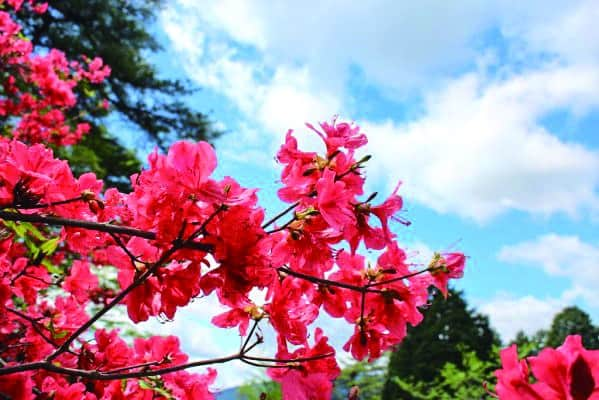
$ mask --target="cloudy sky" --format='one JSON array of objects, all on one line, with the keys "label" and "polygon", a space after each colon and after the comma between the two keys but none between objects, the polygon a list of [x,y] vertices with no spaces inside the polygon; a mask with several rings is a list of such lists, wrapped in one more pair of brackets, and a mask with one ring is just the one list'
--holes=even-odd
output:
[{"label": "cloudy sky", "polygon": [[[578,304],[599,323],[599,191],[599,32],[596,28],[599,12],[596,1],[432,1],[293,1],[177,0],[161,11],[156,29],[167,50],[156,60],[165,73],[188,78],[202,89],[192,100],[227,132],[216,144],[220,162],[219,173],[236,176],[244,185],[261,187],[260,197],[272,215],[280,208],[275,196],[278,169],[272,158],[288,127],[304,132],[303,122],[330,120],[333,114],[360,124],[370,137],[367,153],[374,155],[367,172],[371,190],[387,193],[401,180],[406,207],[403,216],[413,222],[410,227],[395,226],[400,241],[416,255],[435,250],[461,250],[470,256],[465,278],[458,283],[471,304],[487,315],[504,340],[510,340],[520,328],[530,333],[548,326],[554,314],[568,304]],[[211,330],[201,319],[214,312],[216,306],[199,301],[175,322],[161,327],[182,334],[188,350],[197,355],[234,351],[239,338]],[[234,367],[226,371],[219,384],[226,386],[245,376]]]}]

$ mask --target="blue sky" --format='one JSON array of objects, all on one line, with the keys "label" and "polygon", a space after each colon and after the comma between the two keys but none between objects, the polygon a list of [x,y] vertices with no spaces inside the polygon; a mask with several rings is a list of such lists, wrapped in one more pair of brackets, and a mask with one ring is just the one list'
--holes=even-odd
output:
[{"label": "blue sky", "polygon": [[[508,341],[520,328],[529,333],[548,326],[554,314],[567,305],[578,304],[599,323],[599,191],[599,32],[596,28],[599,12],[596,1],[481,1],[437,2],[378,1],[360,2],[322,1],[284,2],[230,0],[210,1],[176,0],[161,11],[155,30],[168,51],[154,56],[163,74],[187,78],[203,89],[191,99],[228,133],[216,142],[220,174],[235,176],[242,184],[261,188],[260,199],[272,215],[281,207],[275,197],[278,169],[272,158],[288,127],[304,133],[303,122],[327,121],[335,114],[359,124],[369,136],[368,153],[374,155],[367,170],[370,190],[387,193],[401,180],[405,206],[404,217],[413,222],[410,227],[395,226],[399,239],[416,258],[425,256],[432,250],[458,249],[470,256],[466,276],[456,286],[464,291],[471,305],[490,316],[492,325]],[[181,334],[190,352],[202,355],[235,350],[239,338],[212,329],[201,319],[218,311],[215,304],[197,302],[173,324],[161,325],[162,330]],[[234,367],[226,371],[218,384],[226,386],[237,382],[248,373]],[[315,145],[306,132],[304,143]]]}]

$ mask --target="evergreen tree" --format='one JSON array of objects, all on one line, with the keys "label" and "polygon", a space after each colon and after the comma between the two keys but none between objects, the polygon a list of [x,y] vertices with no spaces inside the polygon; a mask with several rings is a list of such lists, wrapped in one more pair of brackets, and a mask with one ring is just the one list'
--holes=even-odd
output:
[{"label": "evergreen tree", "polygon": [[416,399],[413,395],[395,382],[394,377],[398,377],[402,380],[412,384],[418,382],[432,387],[442,368],[448,363],[455,365],[458,370],[464,368],[464,352],[473,352],[478,360],[485,362],[494,359],[493,346],[499,344],[499,340],[495,332],[490,328],[488,318],[469,309],[461,292],[450,290],[449,296],[446,300],[438,294],[431,294],[431,305],[424,313],[425,317],[423,322],[415,328],[408,329],[408,334],[395,353],[392,354],[389,364],[387,378],[382,398],[386,400],[409,399]]},{"label": "evergreen tree", "polygon": [[593,325],[589,315],[576,306],[572,306],[564,309],[555,316],[546,337],[546,345],[550,347],[557,347],[561,346],[568,335],[574,334],[578,334],[582,336],[584,346],[588,349],[599,349],[599,327]]}]

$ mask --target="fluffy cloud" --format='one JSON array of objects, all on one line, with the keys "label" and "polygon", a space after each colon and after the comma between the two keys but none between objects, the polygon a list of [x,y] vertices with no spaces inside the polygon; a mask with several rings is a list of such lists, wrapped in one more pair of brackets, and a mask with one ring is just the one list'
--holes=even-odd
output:
[{"label": "fluffy cloud", "polygon": [[552,67],[539,71],[535,71],[488,83],[483,73],[471,73],[454,80],[444,88],[427,96],[425,114],[409,124],[390,122],[367,125],[371,140],[371,152],[376,154],[379,167],[374,171],[394,171],[404,179],[406,193],[423,204],[440,212],[451,212],[480,221],[485,221],[509,209],[545,214],[563,212],[573,215],[582,207],[597,209],[599,202],[595,189],[599,183],[599,154],[580,145],[561,141],[537,122],[552,110],[570,107],[583,111],[599,105],[599,94],[594,88],[599,87],[599,69],[580,67]]},{"label": "fluffy cloud", "polygon": [[599,284],[599,246],[584,242],[578,236],[568,236],[553,234],[548,234],[531,241],[527,241],[503,247],[497,256],[501,261],[522,264],[542,268],[549,276],[563,277],[571,283],[571,288],[563,295],[568,298],[583,298],[590,306],[597,307],[599,303],[599,295],[597,291]]},{"label": "fluffy cloud", "polygon": [[523,331],[527,334],[530,335],[541,329],[547,329],[555,315],[569,303],[564,300],[552,298],[540,299],[532,296],[516,297],[505,294],[503,294],[490,301],[483,303],[478,307],[481,312],[488,315],[492,326],[500,335],[504,343],[514,339],[518,331]]},{"label": "fluffy cloud", "polygon": [[584,242],[578,237],[553,234],[547,234],[533,240],[503,247],[497,255],[500,261],[525,265],[540,268],[547,274],[551,276],[565,278],[569,283],[571,287],[558,296],[542,299],[530,295],[519,297],[503,293],[491,300],[478,302],[479,309],[490,316],[491,323],[498,330],[505,342],[514,338],[518,330],[524,330],[528,335],[540,329],[546,329],[550,324],[554,316],[565,307],[581,300],[585,301],[592,315],[596,316],[598,311],[599,297],[596,289],[599,285],[599,268],[596,261],[599,257],[599,246]]},{"label": "fluffy cloud", "polygon": [[[598,11],[591,1],[565,1],[515,3],[498,1],[487,7],[474,0],[447,7],[438,2],[415,7],[407,2],[385,2],[341,4],[330,2],[276,4],[262,1],[208,1],[201,4],[188,0],[180,0],[176,7],[167,8],[162,15],[162,26],[184,58],[186,68],[193,80],[229,98],[255,126],[279,137],[289,127],[300,127],[302,121],[323,120],[359,104],[347,87],[351,67],[357,67],[369,82],[391,97],[402,98],[419,88],[424,99],[419,117],[410,121],[391,121],[366,124],[372,139],[371,151],[379,161],[373,174],[386,181],[390,169],[403,178],[407,195],[436,211],[453,213],[482,222],[511,209],[548,215],[558,212],[574,215],[582,209],[598,210],[599,153],[574,143],[558,139],[538,121],[555,110],[565,110],[580,116],[599,108],[599,61],[592,49],[599,48],[599,36],[593,26]],[[494,44],[474,39],[495,28],[508,54],[500,57],[484,49]],[[252,149],[238,143],[234,153],[255,152],[274,142],[264,138]],[[465,68],[475,71],[455,76],[455,70]]]},{"label": "fluffy cloud", "polygon": [[355,65],[364,70],[367,77],[373,82],[398,89],[415,88],[430,80],[432,74],[459,66],[473,56],[474,50],[469,45],[474,34],[480,31],[493,17],[493,11],[477,0],[469,0],[450,5],[431,0],[417,3],[380,1],[360,2],[322,1],[284,2],[231,0],[195,2],[191,0],[179,0],[180,4],[191,18],[202,21],[202,29],[227,37],[235,43],[254,48],[262,54],[265,62],[271,65],[291,65],[299,63],[307,66],[321,85],[333,91],[342,89],[350,65]]},{"label": "fluffy cloud", "polygon": [[500,16],[502,33],[512,40],[519,41],[530,50],[556,56],[561,60],[570,63],[576,63],[595,64],[599,63],[599,36],[596,29],[596,22],[599,17],[599,8],[594,0],[571,1],[566,0],[515,2],[506,0],[499,5],[498,12]]}]

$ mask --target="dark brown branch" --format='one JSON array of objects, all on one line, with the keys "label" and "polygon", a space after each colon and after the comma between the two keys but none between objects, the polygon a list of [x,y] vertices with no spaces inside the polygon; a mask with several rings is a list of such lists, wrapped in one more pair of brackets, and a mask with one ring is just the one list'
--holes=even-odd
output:
[{"label": "dark brown branch", "polygon": [[281,226],[266,232],[268,234],[270,234],[281,231],[285,229],[297,219],[294,217]]},{"label": "dark brown branch", "polygon": [[288,207],[272,218],[262,225],[263,230],[264,229],[271,225],[275,222],[280,218],[282,217],[299,205],[301,203],[297,201]]},{"label": "dark brown branch", "polygon": [[10,312],[29,322],[34,330],[39,334],[42,339],[55,348],[59,347],[57,343],[54,342],[51,338],[47,337],[41,329],[38,322],[34,319],[24,314],[17,310],[13,309],[9,307],[4,308]]},{"label": "dark brown branch", "polygon": [[242,344],[240,350],[242,352],[246,351],[246,347],[248,346],[249,340],[250,342],[252,336],[256,329],[259,322],[258,320],[254,320],[253,324],[245,340]]},{"label": "dark brown branch", "polygon": [[[157,261],[147,268],[147,270],[138,276],[129,286],[124,289],[107,304],[97,312],[84,324],[68,337],[66,341],[53,353],[47,357],[47,361],[52,361],[62,353],[68,350],[71,343],[94,324],[99,319],[118,304],[132,291],[140,285],[147,279],[177,251],[189,244],[202,244],[193,242],[194,237],[193,235],[185,240],[181,237],[177,238],[169,249],[165,251]],[[216,215],[225,209],[220,207],[212,213],[202,225],[203,227],[216,216]],[[182,236],[184,229],[184,225],[180,233]]]},{"label": "dark brown branch", "polygon": [[61,226],[74,227],[110,233],[123,234],[140,237],[151,240],[156,240],[156,233],[145,231],[129,227],[105,223],[100,223],[89,221],[71,219],[51,216],[46,216],[35,214],[23,214],[14,212],[0,211],[0,218],[5,220],[29,222],[36,223],[40,223],[57,226]]},{"label": "dark brown branch", "polygon": [[[39,223],[56,226],[73,227],[109,233],[118,234],[122,234],[144,238],[150,240],[156,240],[156,233],[125,226],[81,220],[50,216],[46,216],[35,214],[23,214],[15,212],[0,211],[0,219],[35,223]],[[204,251],[212,251],[212,246],[196,242],[190,241],[185,246]]]},{"label": "dark brown branch", "polygon": [[[280,364],[292,364],[306,362],[334,356],[334,353],[329,353],[321,354],[309,357],[290,359],[284,359],[268,358],[248,356],[244,350],[238,353],[223,357],[196,361],[164,368],[130,372],[110,372],[94,371],[72,368],[62,367],[53,363],[49,360],[38,362],[34,362],[13,366],[6,366],[0,369],[0,376],[20,372],[36,370],[40,369],[65,375],[79,377],[94,380],[115,380],[135,378],[140,378],[167,374],[190,368],[215,364],[219,364],[237,360],[253,364],[253,361],[272,363],[274,365],[259,365],[265,367],[284,367],[289,366]],[[147,365],[135,365],[121,370],[143,367]]]},{"label": "dark brown branch", "polygon": [[225,205],[221,205],[205,220],[197,230],[192,233],[188,239],[188,241],[191,241],[198,237],[201,234],[205,233],[205,230],[207,226],[220,212],[225,211],[226,211],[227,207]]},{"label": "dark brown branch", "polygon": [[19,372],[36,370],[40,369],[61,374],[96,380],[114,380],[134,378],[139,378],[166,374],[194,367],[228,362],[234,360],[239,359],[243,356],[239,353],[234,355],[206,360],[202,360],[160,369],[129,372],[109,373],[98,371],[92,371],[58,366],[50,361],[33,362],[9,367],[0,368],[0,376],[6,375]]},{"label": "dark brown branch", "polygon": [[253,356],[243,355],[243,358],[254,361],[266,362],[279,363],[297,363],[313,361],[334,356],[333,351],[328,353],[319,354],[314,356],[297,358],[291,359],[281,359],[273,358],[257,357]]},{"label": "dark brown branch", "polygon": [[137,265],[134,263],[138,262],[142,264],[148,265],[149,263],[142,260],[138,257],[131,253],[131,252],[127,247],[125,243],[115,234],[114,233],[110,233],[110,235],[118,246],[125,252],[130,259],[131,262],[133,267],[137,272],[138,270]]},{"label": "dark brown branch", "polygon": [[80,201],[84,200],[83,196],[79,196],[77,197],[60,201],[53,202],[47,203],[43,203],[34,205],[24,206],[14,206],[15,208],[20,209],[38,209],[45,208],[67,204],[78,201]]},{"label": "dark brown branch", "polygon": [[370,293],[376,293],[381,294],[386,292],[382,290],[371,289],[366,286],[358,286],[342,282],[329,280],[322,278],[320,278],[299,272],[290,269],[286,267],[280,267],[276,269],[280,272],[302,279],[306,280],[313,283],[320,284],[326,286],[334,286],[343,288],[359,292]]},{"label": "dark brown branch", "polygon": [[142,368],[146,368],[163,364],[165,362],[161,361],[150,361],[152,362],[148,362],[140,364],[122,367],[107,371],[104,371],[104,373],[109,374],[113,374],[122,372],[134,369]]},{"label": "dark brown branch", "polygon": [[124,289],[107,304],[95,314],[85,323],[81,326],[73,333],[69,337],[56,351],[47,358],[48,361],[51,361],[67,350],[72,342],[89,328],[105,314],[118,304],[132,291],[140,285],[147,279],[181,247],[179,246],[173,245],[169,250],[165,251],[157,262],[153,264],[143,273],[138,276],[129,286]]}]

